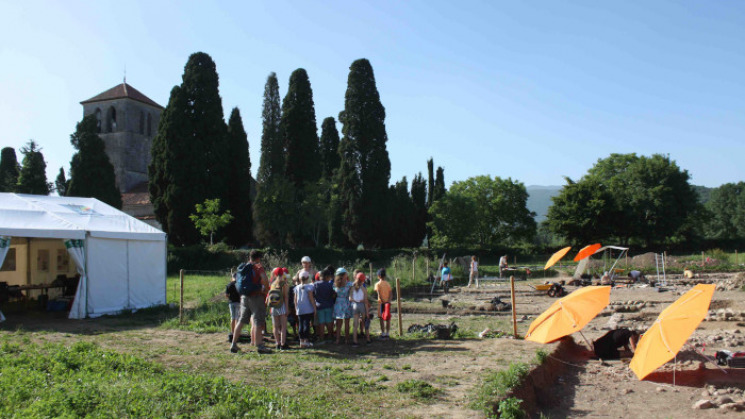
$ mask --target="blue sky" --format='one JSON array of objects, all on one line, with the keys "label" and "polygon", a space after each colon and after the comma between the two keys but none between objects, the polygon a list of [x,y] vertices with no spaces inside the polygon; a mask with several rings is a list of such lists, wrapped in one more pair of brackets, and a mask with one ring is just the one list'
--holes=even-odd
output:
[{"label": "blue sky", "polygon": [[179,83],[189,54],[204,50],[216,61],[225,116],[238,105],[248,134],[254,173],[258,170],[263,86],[269,72],[277,72],[283,97],[291,71],[306,68],[313,88],[318,123],[342,110],[349,66],[357,57],[371,60],[387,118],[388,148],[392,165],[391,182],[426,170],[426,159],[433,157],[436,165],[445,167],[446,184],[480,174],[512,178],[529,185],[563,185],[563,175],[578,179],[599,159],[612,153],[667,154],[691,174],[693,184],[712,186],[745,180],[745,77],[745,3],[734,1],[705,2],[667,1],[538,1],[532,2],[478,1],[302,1],[238,2],[184,1],[176,2],[0,1],[0,54],[0,145],[18,149],[32,137],[44,148],[50,182],[62,166],[67,172],[73,151],[68,139],[82,115],[81,102],[121,82],[126,66],[127,82],[165,107],[171,87]]}]

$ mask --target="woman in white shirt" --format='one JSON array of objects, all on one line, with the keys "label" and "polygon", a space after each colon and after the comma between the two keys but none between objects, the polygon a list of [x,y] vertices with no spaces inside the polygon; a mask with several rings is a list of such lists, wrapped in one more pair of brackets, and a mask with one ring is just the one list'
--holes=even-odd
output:
[{"label": "woman in white shirt", "polygon": [[475,255],[473,255],[471,259],[470,270],[469,280],[468,287],[471,287],[472,281],[474,281],[475,279],[476,287],[477,288],[479,288],[478,269],[478,262]]}]

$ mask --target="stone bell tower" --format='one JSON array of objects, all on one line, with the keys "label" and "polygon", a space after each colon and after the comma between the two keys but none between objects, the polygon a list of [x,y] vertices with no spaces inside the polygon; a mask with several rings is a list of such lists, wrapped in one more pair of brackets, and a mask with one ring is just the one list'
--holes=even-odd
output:
[{"label": "stone bell tower", "polygon": [[87,100],[80,102],[84,109],[84,116],[95,115],[98,122],[98,131],[105,144],[106,151],[114,168],[116,179],[116,184],[122,193],[126,193],[139,185],[147,184],[148,176],[147,169],[151,159],[150,151],[153,137],[155,136],[163,107],[158,104],[125,82],[116,86]]}]

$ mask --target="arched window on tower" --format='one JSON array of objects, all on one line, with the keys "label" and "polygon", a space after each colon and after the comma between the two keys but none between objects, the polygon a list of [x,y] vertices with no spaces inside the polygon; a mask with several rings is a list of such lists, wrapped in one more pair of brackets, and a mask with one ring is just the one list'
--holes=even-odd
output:
[{"label": "arched window on tower", "polygon": [[152,116],[149,112],[147,116],[147,136],[150,137],[152,136]]},{"label": "arched window on tower", "polygon": [[140,113],[139,126],[139,133],[144,135],[145,133],[145,116],[144,111],[141,111]]},{"label": "arched window on tower", "polygon": [[100,133],[101,133],[102,124],[101,115],[101,109],[99,108],[98,107],[95,111],[95,115],[97,123],[97,132]]},{"label": "arched window on tower", "polygon": [[116,111],[114,107],[113,106],[108,108],[106,119],[106,133],[115,132],[117,128]]}]

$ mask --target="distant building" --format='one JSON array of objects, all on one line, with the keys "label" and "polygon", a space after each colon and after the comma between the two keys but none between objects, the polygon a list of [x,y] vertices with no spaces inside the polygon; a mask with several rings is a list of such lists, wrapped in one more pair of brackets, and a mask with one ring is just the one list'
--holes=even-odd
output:
[{"label": "distant building", "polygon": [[123,211],[128,214],[160,228],[155,218],[147,187],[148,179],[148,168],[151,158],[150,152],[153,138],[156,134],[161,114],[164,108],[125,82],[80,103],[84,109],[84,116],[95,115],[98,122],[98,131],[105,144],[107,154],[114,168],[117,186],[122,193]]}]

